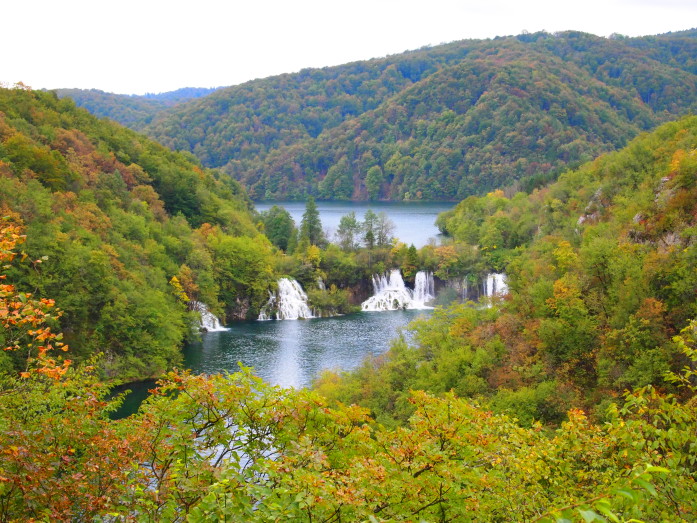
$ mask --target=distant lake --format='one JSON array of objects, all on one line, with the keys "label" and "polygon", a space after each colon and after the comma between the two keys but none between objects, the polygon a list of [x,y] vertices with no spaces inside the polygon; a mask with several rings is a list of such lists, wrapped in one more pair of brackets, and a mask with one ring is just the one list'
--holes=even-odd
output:
[{"label": "distant lake", "polygon": [[[362,222],[365,212],[370,208],[376,213],[385,212],[395,225],[395,236],[401,241],[408,245],[413,244],[418,248],[428,244],[430,238],[438,239],[439,231],[435,224],[438,214],[454,207],[455,203],[451,202],[333,202],[316,201],[323,227],[331,241],[340,223],[341,217],[351,212],[355,212],[358,220]],[[255,202],[256,210],[263,211],[268,210],[274,205],[284,207],[291,215],[297,226],[299,226],[305,209],[305,202],[288,201],[286,202]]]}]

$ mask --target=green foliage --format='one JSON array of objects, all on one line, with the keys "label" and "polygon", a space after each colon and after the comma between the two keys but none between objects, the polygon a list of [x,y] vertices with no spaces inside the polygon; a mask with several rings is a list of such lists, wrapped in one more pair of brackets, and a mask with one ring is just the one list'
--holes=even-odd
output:
[{"label": "green foliage", "polygon": [[274,205],[267,211],[260,213],[264,227],[264,232],[267,237],[275,246],[284,251],[290,250],[290,247],[294,247],[294,240],[297,235],[296,226],[289,212],[282,207]]},{"label": "green foliage", "polygon": [[[34,267],[16,266],[11,273],[17,285],[60,300],[64,312],[59,323],[76,359],[83,360],[98,352],[105,352],[101,370],[108,378],[134,379],[157,375],[181,361],[180,347],[192,330],[186,305],[169,282],[176,275],[190,299],[203,299],[213,310],[234,313],[241,307],[238,297],[258,302],[270,280],[270,245],[258,235],[250,213],[250,203],[238,183],[203,169],[190,160],[113,123],[101,121],[52,94],[16,89],[1,89],[0,96],[0,205],[5,213],[17,213],[24,222],[28,239],[24,248],[31,258],[42,261]],[[244,264],[244,270],[231,267],[235,263]]]},{"label": "green foliage", "polygon": [[348,290],[338,288],[332,283],[329,288],[325,290],[312,288],[307,291],[309,304],[316,316],[322,317],[325,316],[332,316],[356,312],[359,308],[350,304]]},{"label": "green foliage", "polygon": [[[683,403],[650,387],[626,394],[622,406],[613,406],[604,425],[593,425],[581,410],[571,410],[559,429],[546,433],[538,423],[525,429],[507,415],[495,414],[447,391],[440,398],[422,391],[410,392],[404,399],[409,409],[402,426],[391,429],[374,423],[360,406],[331,405],[314,391],[275,388],[252,376],[250,369],[227,375],[193,376],[187,372],[171,372],[162,378],[138,414],[114,422],[107,418],[119,402],[106,400],[107,387],[96,379],[91,367],[73,367],[50,356],[56,345],[39,353],[19,375],[0,373],[0,518],[61,520],[146,519],[151,521],[200,520],[386,520],[555,521],[690,520],[695,518],[697,444],[694,440],[697,420],[694,397]],[[453,308],[452,335],[476,329],[481,311]],[[28,302],[12,285],[2,285],[4,303],[24,302],[20,309],[46,310],[49,300]],[[12,261],[20,234],[5,226],[0,237],[2,261]],[[421,340],[443,339],[446,331],[424,321]],[[47,339],[44,318],[38,318],[32,335],[38,341]],[[17,317],[13,305],[0,307],[4,327]],[[326,374],[321,387],[331,395],[336,382]],[[685,347],[693,343],[693,328],[677,341]],[[689,383],[692,369],[675,378]],[[11,351],[26,349],[19,340]],[[410,365],[407,359],[394,370]]]},{"label": "green foliage", "polygon": [[309,194],[324,199],[455,200],[514,184],[532,188],[552,179],[569,166],[578,166],[602,153],[621,147],[642,131],[695,110],[695,36],[689,33],[637,38],[603,38],[575,32],[456,42],[383,58],[262,79],[219,90],[211,95],[161,111],[145,131],[170,148],[194,152],[207,167],[219,167],[244,184],[255,199],[305,199]]},{"label": "green foliage", "polygon": [[311,245],[322,246],[326,241],[321,222],[315,201],[313,197],[309,197],[306,202],[306,209],[302,217],[300,228],[300,240],[305,239]]},{"label": "green foliage", "polygon": [[351,251],[356,250],[359,246],[360,231],[363,225],[356,219],[355,211],[341,217],[336,234],[340,247],[347,251]]},{"label": "green foliage", "polygon": [[123,95],[108,93],[95,89],[86,90],[78,89],[56,89],[55,91],[59,98],[70,97],[78,107],[85,108],[97,117],[107,117],[123,125],[142,132],[143,127],[151,122],[158,113],[166,108],[171,107],[183,102],[211,94],[216,89],[204,88],[183,88],[175,91],[157,94],[135,95]]},{"label": "green foliage", "polygon": [[[697,314],[697,286],[694,220],[697,189],[687,180],[697,145],[697,119],[691,117],[660,127],[656,132],[636,139],[624,150],[563,174],[557,182],[528,196],[520,193],[508,198],[500,191],[466,199],[439,219],[441,227],[454,237],[453,243],[421,249],[419,265],[430,264],[438,278],[477,287],[487,272],[506,271],[510,293],[489,309],[476,310],[458,307],[434,314],[429,321],[412,326],[413,336],[398,342],[386,356],[342,377],[334,399],[367,406],[381,423],[405,422],[404,398],[411,388],[441,393],[451,389],[464,396],[478,398],[498,412],[514,413],[526,426],[536,420],[556,425],[571,406],[582,406],[602,419],[604,406],[617,401],[624,391],[651,385],[676,392],[662,379],[666,373],[677,373],[686,360],[673,336]],[[409,272],[413,266],[406,245],[395,246],[392,259]]]}]

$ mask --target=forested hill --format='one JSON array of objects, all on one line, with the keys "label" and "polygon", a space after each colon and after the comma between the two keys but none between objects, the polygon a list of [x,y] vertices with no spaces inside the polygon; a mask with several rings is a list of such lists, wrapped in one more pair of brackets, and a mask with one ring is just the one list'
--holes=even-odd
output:
[{"label": "forested hill", "polygon": [[68,97],[73,99],[78,106],[88,110],[98,117],[107,117],[135,130],[140,130],[151,121],[154,115],[168,107],[172,107],[180,103],[211,94],[216,89],[210,88],[182,88],[174,91],[156,94],[134,95],[125,95],[109,93],[95,89],[65,89],[54,90],[60,98]]},{"label": "forested hill", "polygon": [[[10,275],[17,288],[54,299],[64,312],[59,327],[71,349],[71,358],[84,359],[97,352],[105,352],[104,371],[110,376],[133,378],[156,376],[180,361],[182,341],[192,330],[193,315],[187,310],[187,299],[203,301],[218,314],[249,302],[257,295],[264,300],[271,278],[271,244],[255,228],[250,202],[241,186],[229,177],[200,167],[191,155],[174,152],[115,123],[96,118],[67,99],[58,99],[54,94],[18,89],[0,89],[0,211],[5,219],[20,220],[28,240],[22,247],[34,264],[23,264]],[[21,355],[0,350],[0,371],[21,366]],[[0,336],[3,347],[22,339],[22,332],[7,327]]]},{"label": "forested hill", "polygon": [[508,198],[499,190],[482,197],[470,196],[439,218],[439,225],[456,243],[433,248],[433,254],[442,261],[435,274],[443,279],[476,282],[475,275],[494,271],[507,273],[509,291],[489,309],[461,305],[440,311],[413,327],[414,335],[395,343],[387,357],[366,362],[362,368],[336,381],[325,376],[321,390],[347,404],[357,403],[370,408],[385,424],[406,418],[412,410],[407,400],[410,390],[426,390],[437,394],[452,390],[462,396],[476,397],[496,411],[506,411],[529,423],[533,420],[560,422],[569,408],[581,406],[602,419],[610,402],[617,402],[624,392],[651,385],[667,391],[672,387],[665,380],[666,372],[679,370],[689,363],[675,338],[697,315],[697,116],[662,125],[654,132],[640,135],[621,151],[610,153],[564,174],[546,188]]},{"label": "forested hill", "polygon": [[383,58],[252,81],[160,112],[144,131],[168,147],[193,152],[205,165],[219,167],[244,183],[253,198],[301,198],[306,194],[335,199],[458,199],[532,176],[553,176],[569,164],[578,164],[622,146],[639,132],[697,108],[697,39],[693,31],[639,38],[602,38],[578,32],[528,34],[490,40],[468,40]]}]

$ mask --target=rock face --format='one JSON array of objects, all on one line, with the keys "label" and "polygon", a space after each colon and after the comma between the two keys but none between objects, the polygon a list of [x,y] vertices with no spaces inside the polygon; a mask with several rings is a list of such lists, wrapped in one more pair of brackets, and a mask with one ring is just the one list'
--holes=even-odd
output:
[{"label": "rock face", "polygon": [[228,311],[228,319],[231,321],[243,321],[251,318],[248,317],[251,307],[250,300],[246,297],[242,298],[236,298],[234,307]]}]

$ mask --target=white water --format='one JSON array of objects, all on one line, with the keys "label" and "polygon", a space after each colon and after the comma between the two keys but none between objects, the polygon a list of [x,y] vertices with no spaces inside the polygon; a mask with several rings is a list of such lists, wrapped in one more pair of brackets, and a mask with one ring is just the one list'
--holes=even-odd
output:
[{"label": "white water", "polygon": [[432,272],[420,271],[416,274],[415,281],[415,286],[413,294],[412,304],[421,306],[413,306],[410,308],[425,308],[427,303],[431,301],[435,298],[435,286]]},{"label": "white water", "polygon": [[422,271],[416,274],[415,287],[413,291],[405,286],[400,270],[392,270],[389,275],[373,276],[374,295],[362,303],[362,311],[384,311],[406,309],[429,309],[426,303],[434,298],[433,274]]},{"label": "white water", "polygon": [[502,296],[508,293],[508,288],[505,274],[501,273],[491,273],[487,275],[484,288],[486,297],[490,298],[494,296]]},{"label": "white water", "polygon": [[281,278],[278,282],[278,294],[270,292],[270,296],[267,303],[260,312],[258,320],[269,320],[274,318],[280,320],[292,320],[313,318],[314,316],[307,303],[307,296],[298,282],[287,278]]},{"label": "white water", "polygon": [[200,328],[208,332],[217,332],[228,331],[229,329],[222,326],[218,318],[209,311],[207,305],[201,302],[193,301],[190,305],[191,309],[200,313]]}]

